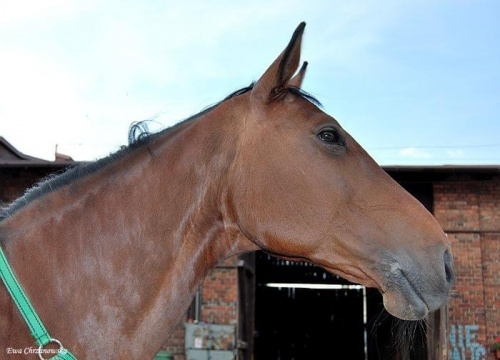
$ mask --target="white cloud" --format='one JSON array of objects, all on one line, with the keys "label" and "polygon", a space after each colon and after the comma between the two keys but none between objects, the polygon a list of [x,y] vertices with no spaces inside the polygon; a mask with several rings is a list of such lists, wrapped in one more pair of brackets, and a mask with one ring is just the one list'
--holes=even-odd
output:
[{"label": "white cloud", "polygon": [[463,158],[465,153],[464,152],[463,150],[458,149],[456,150],[447,150],[446,153],[448,157],[453,158]]},{"label": "white cloud", "polygon": [[419,159],[427,159],[432,157],[430,153],[424,150],[413,147],[409,147],[399,151],[399,155],[410,158]]}]

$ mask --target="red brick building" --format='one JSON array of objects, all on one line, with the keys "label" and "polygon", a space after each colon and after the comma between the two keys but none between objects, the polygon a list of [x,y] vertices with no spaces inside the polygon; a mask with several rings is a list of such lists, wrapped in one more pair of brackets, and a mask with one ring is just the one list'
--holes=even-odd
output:
[{"label": "red brick building", "polygon": [[[230,358],[262,360],[266,359],[291,358],[286,354],[317,353],[329,354],[330,358],[371,359],[402,358],[401,354],[392,346],[390,326],[380,320],[381,306],[379,295],[374,291],[352,286],[341,280],[305,263],[293,263],[275,259],[260,253],[227,260],[212,271],[203,284],[183,320],[177,327],[164,347],[176,360],[188,359],[186,348],[195,349],[197,358],[201,358],[212,351],[212,360],[232,354]],[[454,166],[398,167],[384,167],[388,173],[432,211],[452,241],[456,279],[453,295],[448,306],[430,316],[428,333],[412,340],[416,344],[410,352],[412,359],[495,359],[490,348],[496,336],[500,335],[500,166]],[[62,169],[73,162],[60,160],[49,162],[22,154],[0,136],[0,201],[5,204],[20,196],[24,190],[49,174]],[[211,339],[210,346],[190,333],[190,324],[207,324],[228,325],[235,330],[225,343]],[[276,283],[291,283],[291,286],[272,287]]]},{"label": "red brick building", "polygon": [[469,359],[494,358],[489,349],[496,336],[500,335],[500,179],[498,167],[475,168],[476,173],[455,174],[450,181],[434,184],[434,214],[451,239],[454,253],[456,281],[453,297],[448,308],[448,331],[450,358]]}]

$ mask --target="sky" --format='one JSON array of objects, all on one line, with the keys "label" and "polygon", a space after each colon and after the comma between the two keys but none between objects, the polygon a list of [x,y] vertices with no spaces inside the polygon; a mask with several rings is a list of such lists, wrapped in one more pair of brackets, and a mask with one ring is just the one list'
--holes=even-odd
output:
[{"label": "sky", "polygon": [[157,130],[170,126],[218,101],[233,91],[256,81],[287,44],[296,26],[302,21],[307,21],[301,59],[310,62],[303,88],[321,101],[326,110],[382,165],[500,164],[500,1],[426,1],[294,1],[149,1],[1,0],[0,5],[0,134],[22,153],[53,161],[55,148],[77,160],[93,160],[107,155],[127,143],[128,128],[133,121],[155,119],[150,128]]}]

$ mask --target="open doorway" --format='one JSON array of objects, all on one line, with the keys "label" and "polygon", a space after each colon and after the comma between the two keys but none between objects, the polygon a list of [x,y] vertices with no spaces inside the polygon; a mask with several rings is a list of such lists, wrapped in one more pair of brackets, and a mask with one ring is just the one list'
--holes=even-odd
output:
[{"label": "open doorway", "polygon": [[[377,290],[369,289],[348,282],[308,263],[287,261],[273,257],[263,252],[258,252],[256,256],[256,301],[254,355],[256,360],[356,359],[385,360],[394,359],[427,360],[425,334],[420,326],[411,328],[411,333],[395,334],[401,330],[396,319],[383,310],[382,299]],[[413,337],[411,343],[404,342],[409,336]],[[406,346],[411,344],[411,349]]]},{"label": "open doorway", "polygon": [[259,251],[256,256],[256,265],[257,271],[255,339],[254,355],[256,360],[299,359],[326,359],[325,354],[331,354],[331,359],[364,359],[364,343],[363,298],[364,289],[360,286],[350,289],[347,282],[305,262],[294,262],[278,259]]}]

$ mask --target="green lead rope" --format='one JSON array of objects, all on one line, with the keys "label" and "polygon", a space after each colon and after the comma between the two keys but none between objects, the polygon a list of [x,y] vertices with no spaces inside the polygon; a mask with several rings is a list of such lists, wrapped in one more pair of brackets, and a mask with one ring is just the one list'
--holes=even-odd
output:
[{"label": "green lead rope", "polygon": [[0,275],[11,296],[29,328],[39,347],[39,355],[40,359],[44,359],[42,352],[43,347],[51,343],[55,343],[59,345],[60,349],[56,355],[50,358],[50,360],[78,360],[69,351],[65,349],[59,341],[51,337],[37,314],[8,263],[2,248],[0,246]]}]

